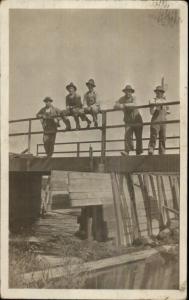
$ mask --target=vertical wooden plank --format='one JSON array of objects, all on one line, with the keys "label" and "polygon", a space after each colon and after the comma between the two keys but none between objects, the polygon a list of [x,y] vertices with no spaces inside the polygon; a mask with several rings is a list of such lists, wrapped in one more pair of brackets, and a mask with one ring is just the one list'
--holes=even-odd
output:
[{"label": "vertical wooden plank", "polygon": [[92,217],[87,216],[87,237],[88,241],[92,241],[93,240],[92,227]]},{"label": "vertical wooden plank", "polygon": [[177,204],[178,209],[179,211],[180,203],[180,194],[179,187],[176,176],[173,176],[172,179],[175,192],[175,196]]},{"label": "vertical wooden plank", "polygon": [[[164,200],[165,207],[166,206],[168,206],[167,196],[166,195],[164,183],[163,178],[163,176],[160,176],[161,184],[162,192]],[[168,224],[170,221],[169,211],[167,210],[165,210],[165,213],[167,218]]]},{"label": "vertical wooden plank", "polygon": [[106,121],[107,123],[106,116],[106,112],[102,112],[102,130],[101,145],[101,153],[102,161],[104,162],[105,157],[106,153]]},{"label": "vertical wooden plank", "polygon": [[[125,176],[122,174],[120,175],[121,181],[121,190],[123,202],[123,206],[125,213],[127,224],[128,232],[131,245],[134,240],[134,234],[133,229],[135,224],[134,223],[132,211],[132,206],[131,199],[130,195],[126,197],[126,195],[124,189],[123,183],[124,183]],[[126,187],[128,191],[129,191],[128,187]],[[126,180],[126,184],[127,186],[127,182]],[[129,211],[129,207],[130,205],[130,209]]]},{"label": "vertical wooden plank", "polygon": [[129,220],[128,211],[128,207],[127,207],[125,202],[123,198],[123,192],[122,181],[123,175],[121,175],[117,174],[116,176],[118,188],[119,188],[120,200],[120,209],[122,218],[123,226],[124,231],[126,240],[126,245],[130,245],[131,244],[129,230],[129,225],[128,218]]},{"label": "vertical wooden plank", "polygon": [[80,142],[77,142],[77,157],[81,156],[80,155]]},{"label": "vertical wooden plank", "polygon": [[137,210],[136,203],[135,194],[134,189],[133,182],[132,178],[130,174],[125,174],[125,178],[127,183],[128,190],[130,195],[131,204],[131,208],[133,213],[133,221],[135,225],[135,228],[137,232],[137,236],[134,238],[140,238],[141,236],[140,228],[139,223]]},{"label": "vertical wooden plank", "polygon": [[89,150],[90,164],[90,171],[92,172],[94,168],[93,163],[93,149],[90,144]]},{"label": "vertical wooden plank", "polygon": [[31,148],[31,125],[32,121],[30,120],[29,119],[28,133],[28,153],[32,153],[30,152]]},{"label": "vertical wooden plank", "polygon": [[166,225],[167,219],[165,213],[165,211],[163,207],[164,203],[163,195],[161,185],[161,180],[160,175],[157,175],[156,177],[157,185],[158,193],[158,197],[159,207],[161,215],[161,228],[165,226],[163,225]]},{"label": "vertical wooden plank", "polygon": [[112,184],[113,196],[114,201],[114,205],[116,220],[117,227],[118,241],[118,245],[120,245],[124,244],[123,236],[121,219],[120,204],[120,200],[119,193],[116,181],[115,174],[116,173],[111,173]]},{"label": "vertical wooden plank", "polygon": [[149,179],[147,174],[145,174],[143,175],[144,189],[145,197],[146,205],[146,209],[148,216],[148,222],[150,237],[152,234],[152,225],[151,210],[151,206],[149,194]]},{"label": "vertical wooden plank", "polygon": [[148,235],[151,235],[150,218],[149,220],[150,217],[149,216],[148,202],[147,204],[146,194],[143,181],[142,179],[142,175],[140,174],[138,174],[138,177],[141,190],[144,204],[146,215],[146,219],[147,227]]},{"label": "vertical wooden plank", "polygon": [[179,175],[175,176],[177,177],[177,181],[179,189],[180,192],[180,176]]},{"label": "vertical wooden plank", "polygon": [[158,196],[157,196],[155,187],[154,180],[152,175],[150,175],[150,179],[152,190],[153,196],[157,203],[158,203],[159,215],[159,227],[162,228],[163,226],[163,222],[161,213],[159,205]]},{"label": "vertical wooden plank", "polygon": [[173,207],[175,210],[179,210],[178,199],[178,195],[176,193],[175,187],[172,180],[172,176],[169,176],[169,179],[171,190],[172,195]]}]

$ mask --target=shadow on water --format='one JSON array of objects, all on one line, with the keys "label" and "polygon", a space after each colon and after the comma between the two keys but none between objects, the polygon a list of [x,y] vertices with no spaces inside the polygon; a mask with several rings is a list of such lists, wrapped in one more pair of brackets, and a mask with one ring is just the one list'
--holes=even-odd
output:
[{"label": "shadow on water", "polygon": [[148,258],[148,259],[111,268],[106,269],[96,272],[92,273],[86,282],[84,288],[91,289],[179,289],[179,275],[178,258],[173,258],[163,257],[158,254]]}]

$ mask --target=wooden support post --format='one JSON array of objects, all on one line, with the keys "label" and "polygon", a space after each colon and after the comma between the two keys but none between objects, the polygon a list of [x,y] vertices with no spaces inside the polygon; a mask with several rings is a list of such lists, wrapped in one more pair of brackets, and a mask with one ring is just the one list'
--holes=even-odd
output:
[{"label": "wooden support post", "polygon": [[159,228],[162,228],[163,226],[163,222],[161,212],[159,206],[158,198],[155,187],[154,180],[152,175],[150,175],[150,180],[152,189],[153,197],[155,200],[157,204],[159,212]]},{"label": "wooden support post", "polygon": [[80,142],[77,142],[77,157],[81,156],[80,155]]},{"label": "wooden support post", "polygon": [[117,183],[120,199],[120,207],[121,215],[123,223],[123,227],[125,235],[126,243],[127,245],[131,245],[131,241],[129,232],[130,228],[128,227],[130,227],[128,209],[127,205],[126,200],[124,197],[123,192],[122,177],[118,176],[120,175],[118,173],[116,176]]},{"label": "wooden support post", "polygon": [[178,198],[179,196],[177,192],[177,189],[175,185],[171,176],[169,176],[169,181],[172,195],[173,207],[175,210],[179,210],[179,200]]},{"label": "wooden support post", "polygon": [[113,197],[114,203],[114,207],[117,227],[117,236],[116,240],[117,246],[122,245],[123,243],[123,239],[121,227],[121,214],[119,206],[120,199],[119,198],[119,193],[116,181],[115,174],[116,173],[111,173],[112,185]]},{"label": "wooden support post", "polygon": [[125,174],[125,176],[127,184],[128,190],[130,195],[131,203],[132,206],[131,206],[133,214],[133,219],[135,226],[135,228],[137,232],[137,236],[133,237],[136,238],[140,238],[141,236],[140,228],[139,223],[137,211],[135,195],[133,183],[132,178],[130,174]]},{"label": "wooden support post", "polygon": [[102,112],[102,131],[101,146],[101,155],[103,163],[106,155],[106,122],[107,124],[106,116],[106,112]]},{"label": "wooden support post", "polygon": [[167,219],[165,213],[165,211],[163,207],[164,206],[164,202],[162,190],[161,183],[161,179],[159,175],[157,175],[156,178],[157,183],[158,197],[159,208],[161,217],[160,216],[161,220],[161,226],[160,226],[161,228],[165,226],[166,224]]},{"label": "wooden support post", "polygon": [[88,241],[92,241],[93,240],[92,227],[92,217],[88,216],[87,217],[87,237]]},{"label": "wooden support post", "polygon": [[150,220],[149,207],[148,199],[145,187],[143,182],[142,175],[138,174],[138,177],[139,181],[142,194],[145,210],[146,214],[147,224],[147,229],[149,237],[151,234],[152,236],[151,224]]},{"label": "wooden support post", "polygon": [[93,149],[90,144],[89,150],[90,164],[90,171],[93,171],[94,168],[93,163]]},{"label": "wooden support post", "polygon": [[[165,206],[168,207],[168,205],[166,193],[163,179],[163,176],[160,176],[162,191],[162,192],[164,200]],[[170,222],[170,218],[168,210],[164,211],[166,212],[166,215],[167,219],[169,225]]]},{"label": "wooden support post", "polygon": [[148,214],[148,222],[150,235],[152,235],[152,221],[151,210],[151,206],[149,194],[149,179],[147,174],[145,174],[143,175],[144,189],[145,196],[146,206],[146,210]]},{"label": "wooden support post", "polygon": [[39,150],[39,145],[37,144],[36,154],[38,157],[38,150],[39,152],[38,148]]},{"label": "wooden support post", "polygon": [[31,153],[30,149],[31,151],[31,122],[33,121],[29,120],[28,134],[28,153]]}]

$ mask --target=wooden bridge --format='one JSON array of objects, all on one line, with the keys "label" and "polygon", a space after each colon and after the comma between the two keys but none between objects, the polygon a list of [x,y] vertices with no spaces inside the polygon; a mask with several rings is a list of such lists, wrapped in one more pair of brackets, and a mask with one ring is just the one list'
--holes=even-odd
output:
[{"label": "wooden bridge", "polygon": [[[90,130],[101,130],[101,140],[71,141],[73,142],[57,143],[57,145],[64,144],[76,145],[76,149],[69,151],[55,151],[54,157],[38,156],[45,154],[41,150],[42,144],[36,144],[36,156],[31,155],[31,143],[32,135],[43,134],[43,131],[32,131],[32,122],[39,120],[34,118],[10,121],[10,124],[25,122],[29,123],[28,131],[24,132],[10,133],[10,137],[18,137],[24,135],[28,137],[27,146],[28,154],[10,154],[9,164],[10,174],[10,224],[12,229],[16,228],[15,224],[24,225],[32,222],[39,217],[41,205],[41,184],[43,175],[52,176],[52,171],[83,172],[89,172],[100,178],[102,172],[111,179],[111,200],[108,204],[90,201],[90,196],[86,205],[86,201],[80,201],[79,207],[92,207],[92,213],[86,215],[87,220],[92,217],[94,224],[100,223],[96,221],[100,205],[103,210],[103,218],[101,215],[101,221],[106,222],[110,235],[111,229],[109,218],[114,223],[112,234],[118,244],[129,245],[133,240],[142,235],[151,235],[157,229],[165,225],[173,217],[178,216],[179,206],[179,177],[180,167],[179,146],[174,146],[168,147],[167,151],[172,150],[176,152],[175,154],[156,155],[134,155],[123,157],[117,154],[124,149],[107,149],[107,143],[114,143],[123,142],[123,139],[107,140],[107,129],[120,128],[124,128],[126,124],[111,125],[107,125],[107,113],[112,112],[113,114],[114,110],[105,110],[101,112],[102,116],[102,124],[97,128],[82,128],[81,131]],[[100,143],[100,149],[91,151],[91,147],[87,150],[82,150],[80,145],[85,144],[89,145]],[[180,124],[178,119],[162,122],[169,124]],[[179,139],[179,136],[167,136],[169,140]],[[180,102],[171,102],[165,104],[172,105],[178,105]],[[143,126],[149,126],[151,122],[144,122]],[[144,105],[137,108],[148,108],[150,105]],[[97,236],[99,232],[98,225],[95,230]],[[148,141],[150,137],[145,137],[142,139]],[[66,154],[72,155],[72,157],[65,157]],[[63,132],[66,130],[59,130],[58,134]],[[129,124],[132,126],[137,126],[137,124]],[[72,129],[70,134],[76,130]],[[110,156],[113,152],[116,155]],[[57,154],[62,157],[56,157]]]}]

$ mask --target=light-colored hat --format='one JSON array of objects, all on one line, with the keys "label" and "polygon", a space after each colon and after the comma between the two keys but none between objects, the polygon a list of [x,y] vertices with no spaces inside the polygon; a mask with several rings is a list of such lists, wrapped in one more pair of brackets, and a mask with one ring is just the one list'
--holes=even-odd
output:
[{"label": "light-colored hat", "polygon": [[45,97],[43,101],[46,102],[53,102],[53,100],[49,97]]},{"label": "light-colored hat", "polygon": [[87,81],[86,83],[87,87],[89,85],[93,85],[91,86],[96,87],[95,83],[93,79],[89,79],[88,83]]},{"label": "light-colored hat", "polygon": [[157,86],[155,90],[153,91],[156,92],[158,91],[165,92],[164,88],[161,86]]},{"label": "light-colored hat", "polygon": [[75,90],[76,92],[77,88],[72,82],[66,86],[66,88],[69,92],[70,87],[71,88],[72,86]]},{"label": "light-colored hat", "polygon": [[127,91],[131,91],[133,93],[136,91],[130,86],[132,85],[126,85],[126,87],[122,90],[123,92]]}]

